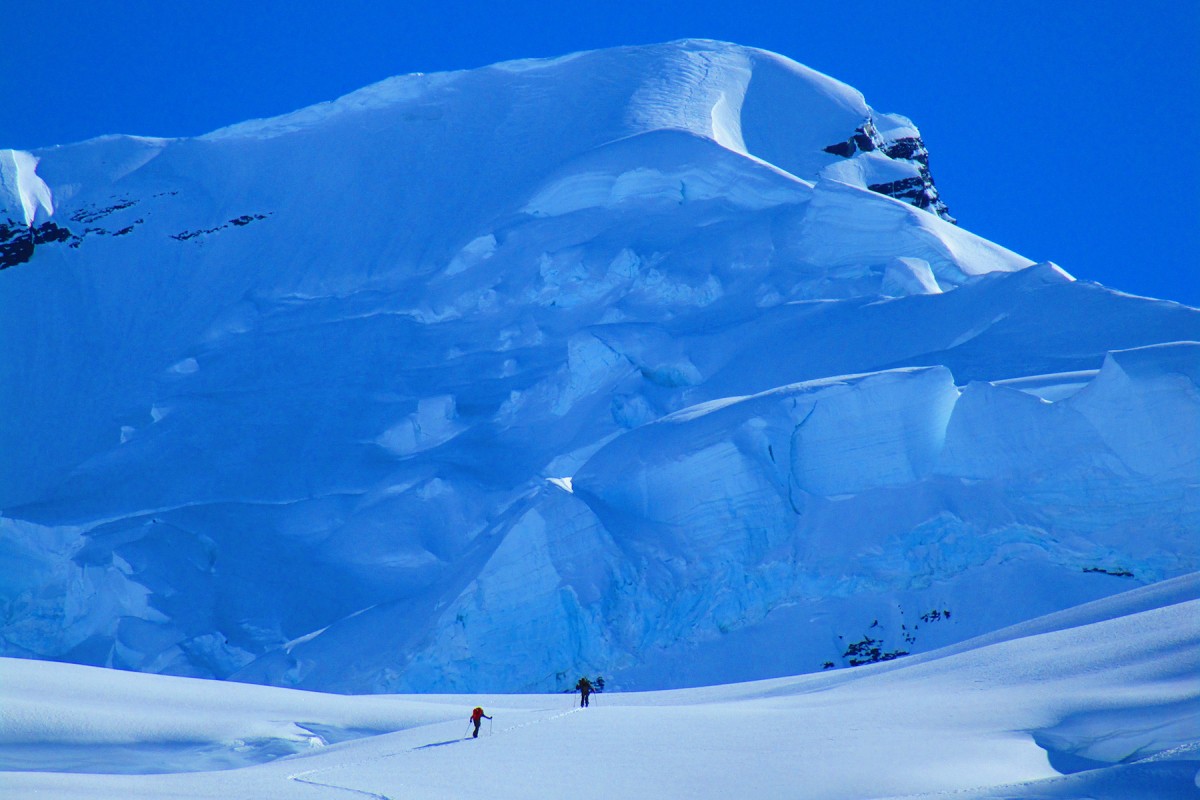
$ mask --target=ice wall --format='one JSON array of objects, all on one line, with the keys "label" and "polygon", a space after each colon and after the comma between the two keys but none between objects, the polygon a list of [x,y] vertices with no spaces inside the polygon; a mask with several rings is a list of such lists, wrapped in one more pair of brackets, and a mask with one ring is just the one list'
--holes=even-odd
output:
[{"label": "ice wall", "polygon": [[583,669],[644,686],[784,674],[913,652],[1195,567],[1195,350],[1200,320],[1196,309],[1112,292],[982,239],[945,219],[927,192],[927,152],[907,119],[875,113],[857,91],[775,54],[718,42],[691,40],[437,75],[402,76],[296,113],[178,141],[117,136],[9,157],[0,204],[19,258],[0,271],[0,523],[8,576],[0,581],[0,653],[339,690],[553,688]]},{"label": "ice wall", "polygon": [[[475,578],[439,617],[438,634],[406,670],[375,689],[415,688],[437,679],[454,688],[502,679],[522,688],[564,688],[574,673],[562,664],[641,686],[714,680],[722,674],[763,675],[730,662],[749,656],[728,642],[781,648],[793,670],[917,651],[987,631],[1040,610],[1103,595],[1127,581],[1151,581],[1192,570],[1198,563],[1189,539],[1200,518],[1192,500],[1173,499],[1177,444],[1156,438],[1153,421],[1127,426],[1141,451],[1161,464],[1152,474],[1135,481],[1078,408],[1111,382],[1117,359],[1135,360],[1148,383],[1174,383],[1184,420],[1200,416],[1191,372],[1196,345],[1179,344],[1114,355],[1082,392],[1058,403],[990,383],[974,382],[960,393],[944,368],[904,370],[816,381],[686,409],[621,435],[588,459],[572,478],[573,493],[547,486],[504,532],[502,541]],[[1111,413],[1150,388],[1126,385],[1106,398]],[[996,586],[1020,587],[1020,594],[996,597]],[[1173,510],[1142,511],[1153,497]],[[1186,480],[1200,476],[1193,449]]]}]

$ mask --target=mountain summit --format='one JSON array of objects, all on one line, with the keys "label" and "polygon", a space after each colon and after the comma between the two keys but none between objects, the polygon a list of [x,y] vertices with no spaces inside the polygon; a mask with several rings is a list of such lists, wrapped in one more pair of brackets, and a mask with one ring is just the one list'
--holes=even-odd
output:
[{"label": "mountain summit", "polygon": [[1194,533],[1200,526],[1200,312],[1177,304],[1123,295],[1027,259],[956,226],[935,189],[921,135],[906,117],[874,112],[856,90],[776,54],[719,42],[689,40],[391,79],[312,108],[176,141],[118,136],[32,152],[0,151],[0,383],[4,388],[0,470],[0,654],[342,691],[557,690],[598,671],[619,687],[662,687],[788,674],[900,657],[1200,567]]}]

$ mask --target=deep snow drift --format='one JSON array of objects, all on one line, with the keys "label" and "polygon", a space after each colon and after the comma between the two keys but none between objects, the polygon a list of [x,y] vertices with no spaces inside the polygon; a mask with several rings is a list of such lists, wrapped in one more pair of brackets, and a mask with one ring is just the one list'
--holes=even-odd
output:
[{"label": "deep snow drift", "polygon": [[[284,797],[468,798],[761,797],[877,798],[890,797],[1043,798],[1182,799],[1200,792],[1200,575],[1193,574],[1026,623],[946,650],[838,672],[700,689],[594,695],[589,709],[578,709],[576,695],[338,696],[0,658],[0,789],[6,796],[39,798]],[[463,738],[470,708],[481,703],[494,718],[477,741]]]},{"label": "deep snow drift", "polygon": [[0,453],[0,654],[339,691],[553,691],[599,671],[617,688],[661,688],[796,674],[922,652],[1133,587],[1200,570],[1200,310],[1110,291],[1013,253],[954,225],[932,182],[929,156],[911,121],[872,110],[857,91],[775,54],[716,42],[682,41],[446,74],[401,76],[296,113],[178,141],[116,136],[28,153],[0,152]]}]

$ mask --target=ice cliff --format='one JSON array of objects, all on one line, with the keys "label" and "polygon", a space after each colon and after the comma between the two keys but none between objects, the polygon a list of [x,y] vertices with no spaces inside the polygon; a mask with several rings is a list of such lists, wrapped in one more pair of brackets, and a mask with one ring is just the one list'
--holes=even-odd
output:
[{"label": "ice cliff", "polygon": [[1200,567],[1199,310],[1118,293],[1025,258],[954,225],[934,186],[921,136],[907,118],[875,112],[856,90],[778,55],[719,42],[691,40],[387,80],[329,103],[183,140],[110,137],[28,153],[0,152],[0,454],[0,654],[344,691],[557,689],[598,671],[615,686],[658,687],[789,674],[920,652]]}]

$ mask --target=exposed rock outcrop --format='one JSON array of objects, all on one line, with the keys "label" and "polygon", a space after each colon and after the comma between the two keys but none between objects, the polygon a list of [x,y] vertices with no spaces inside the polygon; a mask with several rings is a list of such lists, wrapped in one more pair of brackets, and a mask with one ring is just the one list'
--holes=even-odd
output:
[{"label": "exposed rock outcrop", "polygon": [[919,133],[908,119],[895,115],[886,115],[880,118],[880,123],[885,126],[882,133],[873,118],[867,118],[847,140],[824,147],[826,152],[845,158],[852,158],[861,153],[879,153],[895,161],[910,162],[915,168],[915,174],[905,178],[866,183],[869,189],[929,211],[950,222],[956,221],[940,197],[929,168],[928,151]]}]

